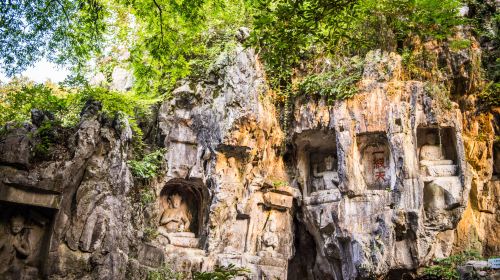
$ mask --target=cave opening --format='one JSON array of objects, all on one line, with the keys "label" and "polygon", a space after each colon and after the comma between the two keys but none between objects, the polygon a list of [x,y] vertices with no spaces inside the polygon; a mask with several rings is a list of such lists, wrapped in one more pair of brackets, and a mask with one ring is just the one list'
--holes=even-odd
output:
[{"label": "cave opening", "polygon": [[294,255],[292,259],[288,262],[288,266],[287,279],[292,280],[311,280],[315,279],[313,271],[315,266],[316,254],[316,244],[313,237],[307,230],[304,224],[300,222],[296,214],[293,219],[294,237]]}]

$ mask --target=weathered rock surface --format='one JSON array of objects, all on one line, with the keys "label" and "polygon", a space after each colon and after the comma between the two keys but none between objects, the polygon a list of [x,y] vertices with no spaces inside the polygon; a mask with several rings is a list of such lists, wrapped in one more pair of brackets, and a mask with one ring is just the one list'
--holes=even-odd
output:
[{"label": "weathered rock surface", "polygon": [[[71,131],[62,155],[40,160],[31,153],[36,141],[31,136],[37,124],[10,128],[0,139],[0,223],[4,232],[0,237],[0,272],[8,279],[21,277],[60,279],[145,279],[149,270],[161,268],[166,264],[189,277],[192,272],[229,264],[250,268],[250,279],[345,279],[368,278],[394,271],[413,271],[433,258],[449,255],[460,242],[463,220],[470,215],[479,220],[475,226],[486,253],[495,255],[499,249],[498,224],[500,185],[493,169],[493,143],[471,142],[472,124],[482,121],[470,117],[455,104],[447,109],[427,91],[423,82],[401,80],[401,57],[376,51],[368,55],[359,94],[354,98],[329,105],[322,99],[298,99],[294,105],[293,118],[286,135],[280,128],[277,110],[270,100],[263,70],[253,50],[237,47],[234,51],[222,55],[211,68],[206,80],[183,82],[175,91],[175,98],[161,104],[156,115],[157,132],[147,140],[165,149],[165,167],[158,177],[148,182],[134,181],[127,163],[132,133],[127,121],[108,119],[101,114],[99,104],[87,103],[78,127]],[[26,253],[14,249],[14,240],[30,246]],[[488,137],[494,138],[493,117],[481,123],[489,125]],[[152,194],[153,203],[143,197]]]}]

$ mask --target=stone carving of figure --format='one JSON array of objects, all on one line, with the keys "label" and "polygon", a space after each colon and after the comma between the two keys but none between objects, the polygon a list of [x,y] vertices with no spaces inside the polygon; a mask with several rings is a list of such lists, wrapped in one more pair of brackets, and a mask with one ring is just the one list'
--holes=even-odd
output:
[{"label": "stone carving of figure", "polygon": [[168,198],[167,204],[167,208],[163,212],[160,221],[160,226],[166,229],[167,233],[178,232],[185,232],[189,231],[190,221],[189,216],[187,212],[187,208],[185,206],[182,202],[182,197],[178,194],[174,194]]},{"label": "stone carving of figure", "polygon": [[445,159],[442,153],[441,147],[437,144],[437,137],[435,133],[430,132],[426,134],[426,144],[423,145],[420,150],[420,157],[419,159],[421,162],[431,160],[429,161],[443,160]]},{"label": "stone carving of figure", "polygon": [[326,190],[337,188],[337,187],[339,183],[339,179],[338,172],[334,170],[333,171],[333,166],[335,158],[331,156],[329,156],[324,158],[325,169],[326,170],[322,172],[318,172],[318,164],[314,164],[313,167],[313,176],[316,177],[323,178],[325,191]]},{"label": "stone carving of figure", "polygon": [[276,231],[277,230],[275,221],[272,218],[268,220],[267,226],[261,238],[262,251],[271,253],[272,255],[276,255],[275,253],[277,248],[279,244],[279,239],[277,234]]},{"label": "stone carving of figure", "polygon": [[12,279],[21,277],[21,273],[25,265],[25,260],[30,254],[31,250],[29,242],[28,230],[25,227],[25,221],[23,216],[15,215],[10,218],[9,232],[0,240],[0,275],[6,275]]}]

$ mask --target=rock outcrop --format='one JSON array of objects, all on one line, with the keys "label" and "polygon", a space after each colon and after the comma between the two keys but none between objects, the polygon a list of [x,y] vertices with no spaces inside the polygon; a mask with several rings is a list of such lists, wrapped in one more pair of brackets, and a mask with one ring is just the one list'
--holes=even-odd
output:
[{"label": "rock outcrop", "polygon": [[[132,132],[128,123],[120,118],[111,119],[101,114],[99,104],[88,102],[76,128],[62,131],[53,155],[40,158],[35,155],[37,123],[7,127],[7,132],[0,137],[0,223],[5,234],[1,235],[0,273],[8,279],[22,277],[60,279],[144,279],[149,271],[168,266],[189,276],[192,272],[212,269],[216,265],[232,264],[250,269],[250,279],[345,279],[368,278],[395,272],[411,272],[435,258],[446,256],[464,244],[460,232],[466,230],[462,220],[470,215],[479,220],[475,228],[482,230],[477,240],[488,254],[498,254],[498,204],[500,171],[493,168],[493,138],[499,117],[479,117],[455,103],[445,104],[426,87],[424,82],[402,80],[401,56],[375,51],[367,56],[359,95],[330,105],[320,98],[300,98],[295,101],[292,120],[286,132],[282,130],[263,70],[253,49],[238,48],[222,55],[210,69],[205,80],[183,82],[174,92],[174,98],[161,103],[151,124],[155,128],[147,140],[165,151],[165,167],[158,177],[147,182],[134,180],[127,162],[132,146]],[[486,138],[471,140],[480,127]]]}]

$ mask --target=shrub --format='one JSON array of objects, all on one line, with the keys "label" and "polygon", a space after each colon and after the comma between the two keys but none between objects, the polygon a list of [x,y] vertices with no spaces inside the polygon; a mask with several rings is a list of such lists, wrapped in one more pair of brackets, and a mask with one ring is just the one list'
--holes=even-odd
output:
[{"label": "shrub", "polygon": [[83,104],[78,95],[70,91],[62,89],[55,85],[50,83],[44,84],[36,84],[25,79],[14,79],[7,84],[0,86],[0,125],[6,125],[4,124],[11,121],[18,122],[26,122],[30,121],[31,115],[30,113],[32,109],[36,109],[48,111],[54,114],[56,120],[60,122],[63,126],[73,126],[78,120],[78,116],[82,108]]},{"label": "shrub", "polygon": [[193,275],[193,280],[228,280],[232,279],[237,276],[245,276],[249,273],[249,269],[237,267],[230,263],[228,266],[216,266],[213,271],[201,272],[195,272]]},{"label": "shrub", "polygon": [[166,149],[159,149],[155,151],[145,155],[141,160],[133,160],[127,161],[134,177],[142,179],[150,179],[156,177],[161,166],[163,162],[164,156]]},{"label": "shrub", "polygon": [[323,73],[308,75],[299,83],[296,95],[317,95],[326,97],[329,102],[333,102],[335,100],[348,98],[354,96],[358,91],[357,83],[362,78],[363,62],[353,58],[349,63],[340,63],[331,70]]},{"label": "shrub", "polygon": [[148,227],[144,229],[144,239],[147,241],[151,241],[155,239],[159,234],[159,232],[154,228]]},{"label": "shrub", "polygon": [[478,95],[479,106],[480,104],[482,108],[483,109],[488,109],[491,107],[495,107],[500,106],[500,83],[490,82],[485,87]]},{"label": "shrub", "polygon": [[176,280],[185,279],[183,274],[178,272],[173,271],[168,265],[167,265],[155,270],[151,270],[149,271],[147,276],[147,280]]},{"label": "shrub", "polygon": [[252,42],[260,50],[273,86],[283,90],[291,80],[294,68],[298,67],[301,62],[310,58],[318,52],[336,57],[340,56],[365,55],[369,50],[378,48],[391,51],[403,47],[416,37],[426,40],[432,39],[443,40],[455,32],[455,27],[463,23],[462,18],[457,14],[461,4],[459,0],[445,0],[441,1],[427,0],[371,0],[349,1],[289,0],[263,0],[256,2],[256,9],[254,23],[255,29],[252,35]]},{"label": "shrub", "polygon": [[155,196],[154,192],[150,189],[145,189],[140,191],[140,201],[142,206],[145,206],[151,203],[155,200]]},{"label": "shrub", "polygon": [[433,260],[434,265],[429,267],[425,268],[423,274],[428,277],[434,277],[438,279],[448,280],[452,280],[459,279],[459,274],[457,270],[457,267],[465,264],[467,261],[481,259],[480,254],[474,251],[464,251],[464,252],[445,258]]}]

